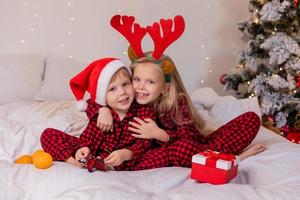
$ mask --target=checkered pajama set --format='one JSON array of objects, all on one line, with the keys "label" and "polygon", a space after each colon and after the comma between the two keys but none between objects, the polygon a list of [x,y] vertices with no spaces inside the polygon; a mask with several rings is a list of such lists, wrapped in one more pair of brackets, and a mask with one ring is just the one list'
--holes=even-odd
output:
[{"label": "checkered pajama set", "polygon": [[[99,105],[90,103],[86,111],[87,115],[90,120],[88,126],[82,134],[79,139],[54,129],[46,129],[41,136],[41,141],[43,148],[53,156],[54,160],[64,160],[74,154],[78,148],[88,145],[95,156],[99,155],[104,158],[112,151],[118,149],[125,148],[132,150],[134,156],[132,160],[125,162],[114,169],[119,170],[139,170],[148,169],[171,166],[176,166],[191,167],[191,160],[193,155],[201,151],[209,149],[222,152],[235,154],[239,153],[250,144],[255,137],[260,127],[260,118],[253,112],[247,112],[237,117],[213,132],[207,137],[202,136],[197,129],[192,123],[188,114],[188,105],[183,95],[179,100],[179,114],[181,117],[181,124],[174,121],[171,113],[165,113],[158,118],[159,125],[170,135],[170,141],[164,145],[159,141],[160,147],[150,148],[151,140],[144,140],[134,139],[128,131],[128,122],[133,120],[133,115],[143,119],[148,117],[155,119],[152,112],[148,110],[148,107],[137,110],[131,109],[126,117],[121,122],[113,111],[114,129],[114,133],[103,133],[96,127],[96,123]],[[137,142],[137,145],[129,148],[128,141]]]},{"label": "checkered pajama set", "polygon": [[260,127],[260,118],[253,112],[247,112],[237,117],[213,132],[207,137],[202,136],[190,120],[190,116],[188,114],[188,105],[184,96],[180,96],[179,101],[179,114],[181,118],[181,123],[177,123],[173,119],[171,113],[165,113],[159,117],[159,123],[170,136],[170,141],[166,144],[146,152],[131,170],[147,169],[170,166],[174,166],[191,167],[193,155],[205,150],[209,149],[226,153],[231,153],[237,155],[251,143],[255,137]]},{"label": "checkered pajama set", "polygon": [[112,113],[114,124],[114,133],[103,132],[96,126],[98,113],[100,106],[96,103],[88,102],[88,106],[86,110],[87,117],[89,118],[89,122],[86,128],[80,136],[79,138],[67,134],[59,130],[49,128],[44,130],[41,136],[41,143],[43,148],[46,152],[50,153],[54,160],[59,161],[63,161],[70,157],[75,155],[76,151],[80,148],[86,146],[90,148],[92,155],[99,156],[105,159],[112,151],[124,148],[131,150],[133,152],[133,156],[132,160],[124,163],[116,168],[116,170],[130,170],[130,166],[134,165],[134,162],[151,147],[151,140],[146,140],[133,137],[128,131],[129,121],[133,121],[133,117],[137,117],[144,119],[149,117],[155,120],[155,114],[150,106],[142,106],[134,102],[131,106],[125,118],[121,121],[116,112],[112,111]]}]

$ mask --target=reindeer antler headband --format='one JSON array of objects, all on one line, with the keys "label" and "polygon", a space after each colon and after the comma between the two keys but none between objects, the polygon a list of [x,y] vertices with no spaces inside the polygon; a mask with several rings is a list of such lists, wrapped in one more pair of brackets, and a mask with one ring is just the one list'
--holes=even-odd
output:
[{"label": "reindeer antler headband", "polygon": [[[128,55],[131,61],[133,61],[139,58],[145,56],[141,46],[142,40],[148,31],[148,33],[152,38],[154,45],[154,50],[152,56],[155,60],[159,60],[163,54],[165,50],[183,34],[185,26],[184,18],[180,15],[174,16],[174,29],[173,26],[173,19],[161,19],[160,23],[154,22],[152,26],[142,27],[137,23],[134,23],[135,19],[134,16],[126,16],[114,15],[111,20],[111,25],[127,39],[130,44],[128,51]],[[166,60],[166,62],[162,61],[161,65],[165,75],[168,75],[172,73],[174,69],[174,65],[171,60]]]}]

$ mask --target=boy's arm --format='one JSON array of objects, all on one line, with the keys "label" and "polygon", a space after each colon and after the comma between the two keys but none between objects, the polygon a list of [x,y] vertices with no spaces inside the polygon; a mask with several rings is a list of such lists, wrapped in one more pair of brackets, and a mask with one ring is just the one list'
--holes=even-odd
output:
[{"label": "boy's arm", "polygon": [[103,140],[103,132],[100,131],[96,126],[96,121],[94,120],[90,120],[88,124],[88,125],[80,136],[79,138],[80,144],[77,149],[85,146],[89,147],[90,150],[92,155],[94,155],[101,144]]}]

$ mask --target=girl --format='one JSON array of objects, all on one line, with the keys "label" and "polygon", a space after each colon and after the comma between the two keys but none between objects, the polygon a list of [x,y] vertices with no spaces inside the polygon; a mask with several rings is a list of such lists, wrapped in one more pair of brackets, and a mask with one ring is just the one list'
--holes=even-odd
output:
[{"label": "girl", "polygon": [[[148,168],[159,167],[164,165],[168,165],[190,167],[192,156],[197,153],[209,149],[226,153],[237,154],[241,153],[252,141],[255,137],[260,127],[260,118],[253,112],[248,112],[241,115],[206,136],[202,133],[203,121],[197,113],[192,104],[174,64],[170,57],[163,55],[159,60],[155,60],[151,57],[152,53],[146,53],[144,57],[138,59],[132,64],[133,74],[132,84],[136,93],[136,101],[141,105],[152,104],[158,115],[158,123],[160,127],[152,120],[148,119],[142,120],[135,118],[138,123],[131,122],[131,131],[135,132],[134,136],[139,138],[150,139],[156,139],[163,147],[156,150],[152,150],[143,156],[143,160],[156,160],[152,163],[141,161],[137,167]],[[264,145],[256,145],[240,155],[242,159],[264,150]],[[174,69],[172,73],[168,74],[164,73],[163,67],[160,64],[165,62],[172,63]],[[159,154],[160,159],[154,159]],[[167,158],[161,158],[163,154]]]}]

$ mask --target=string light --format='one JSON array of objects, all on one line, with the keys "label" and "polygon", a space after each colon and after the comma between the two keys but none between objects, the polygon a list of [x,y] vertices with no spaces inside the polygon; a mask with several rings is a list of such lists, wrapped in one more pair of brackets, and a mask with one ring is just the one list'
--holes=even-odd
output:
[{"label": "string light", "polygon": [[210,60],[210,57],[206,57],[206,60]]},{"label": "string light", "polygon": [[209,73],[212,73],[214,71],[210,70],[209,69]]},{"label": "string light", "polygon": [[126,55],[127,55],[127,51],[124,51],[123,54]]},{"label": "string light", "polygon": [[[71,0],[67,1],[65,5],[69,8],[71,8],[73,4],[73,2],[74,1]],[[36,27],[32,26],[30,27],[28,27],[28,31],[32,32],[32,33],[36,31],[37,29]],[[25,7],[29,7],[31,2],[27,0],[26,1],[25,0],[23,4],[24,6]],[[64,48],[66,47],[65,43],[60,43],[58,46],[58,48]],[[72,22],[76,21],[75,20],[75,17],[73,16],[69,16],[69,20]],[[26,44],[27,42],[26,38],[25,38],[20,41],[21,44]],[[37,13],[31,13],[35,18],[39,17],[38,11]],[[73,34],[72,30],[68,30],[67,33],[67,35],[69,35]],[[73,56],[71,55],[67,56],[70,58],[73,58]],[[29,13],[29,10],[28,11]]]},{"label": "string light", "polygon": [[203,84],[204,82],[204,80],[201,80],[200,83]]},{"label": "string light", "polygon": [[260,21],[258,18],[255,18],[254,21],[257,25]]},{"label": "string light", "polygon": [[244,65],[243,64],[239,64],[238,66],[237,64],[237,68],[244,68]]}]

